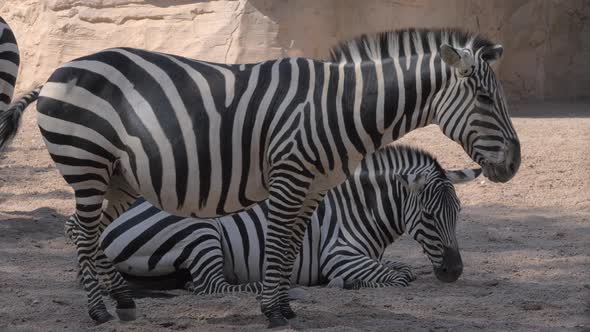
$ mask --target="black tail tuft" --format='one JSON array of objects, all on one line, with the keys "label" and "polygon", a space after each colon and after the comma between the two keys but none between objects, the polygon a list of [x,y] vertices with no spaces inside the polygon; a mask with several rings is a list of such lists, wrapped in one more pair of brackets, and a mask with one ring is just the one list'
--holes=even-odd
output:
[{"label": "black tail tuft", "polygon": [[27,106],[38,98],[41,87],[39,87],[31,91],[21,97],[8,108],[4,111],[0,112],[0,151],[13,139],[17,132],[20,125],[20,121],[23,113]]}]

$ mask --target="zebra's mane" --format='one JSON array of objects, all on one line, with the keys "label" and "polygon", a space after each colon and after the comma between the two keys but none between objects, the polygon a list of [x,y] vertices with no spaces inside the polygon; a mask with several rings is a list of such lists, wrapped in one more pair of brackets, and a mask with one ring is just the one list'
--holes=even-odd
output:
[{"label": "zebra's mane", "polygon": [[[419,53],[425,54],[434,52],[430,49],[429,39],[434,38],[437,49],[433,50],[437,52],[443,43],[447,43],[455,47],[467,48],[471,48],[474,54],[481,48],[490,47],[496,44],[478,34],[455,28],[425,29],[421,28],[409,28],[405,29],[382,32],[371,34],[366,34],[354,39],[342,42],[331,48],[330,52],[331,56],[331,61],[338,62],[353,62],[353,56],[361,59],[361,61],[375,61],[386,58],[415,55]],[[391,54],[391,50],[399,49],[398,54]],[[409,45],[405,43],[409,48],[404,46],[404,40],[409,41]],[[420,52],[420,47],[416,47],[418,44],[422,46]]]},{"label": "zebra's mane", "polygon": [[[378,172],[383,171],[387,172],[394,168],[398,171],[407,170],[411,170],[419,167],[426,167],[434,169],[444,176],[446,171],[440,164],[434,155],[422,149],[402,144],[392,144],[384,147],[378,150],[364,160],[367,164],[362,168],[369,172]],[[370,163],[368,158],[372,159]]]}]

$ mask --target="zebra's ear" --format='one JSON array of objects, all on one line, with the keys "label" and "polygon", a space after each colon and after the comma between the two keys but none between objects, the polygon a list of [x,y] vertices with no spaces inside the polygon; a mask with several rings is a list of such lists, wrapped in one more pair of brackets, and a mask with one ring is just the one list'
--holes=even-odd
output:
[{"label": "zebra's ear", "polygon": [[503,46],[498,44],[497,45],[491,46],[486,48],[482,50],[481,54],[481,58],[487,62],[488,64],[492,64],[501,58],[501,57],[503,53]]},{"label": "zebra's ear", "polygon": [[475,61],[472,54],[466,50],[460,49],[455,48],[447,44],[443,44],[441,47],[441,57],[444,62],[448,65],[459,70],[460,75],[465,76],[470,75],[473,71],[475,67]]},{"label": "zebra's ear", "polygon": [[475,168],[477,169],[454,170],[452,170],[446,171],[446,175],[449,180],[454,184],[458,184],[467,182],[473,180],[479,176],[482,172],[483,171],[479,168]]},{"label": "zebra's ear", "polygon": [[395,179],[401,183],[405,188],[411,192],[416,193],[420,192],[424,188],[426,181],[426,177],[422,174],[395,174]]},{"label": "zebra's ear", "polygon": [[457,67],[459,64],[461,60],[461,55],[458,50],[451,46],[447,44],[442,44],[441,47],[441,57],[444,62],[448,65],[452,67]]}]

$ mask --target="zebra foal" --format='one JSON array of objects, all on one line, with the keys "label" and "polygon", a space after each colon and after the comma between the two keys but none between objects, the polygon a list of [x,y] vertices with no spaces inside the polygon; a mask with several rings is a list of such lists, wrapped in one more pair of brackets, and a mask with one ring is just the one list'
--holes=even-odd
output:
[{"label": "zebra foal", "polygon": [[[382,258],[386,248],[402,234],[407,233],[419,243],[431,262],[437,278],[445,282],[453,282],[461,275],[463,266],[456,236],[456,225],[461,205],[452,185],[472,180],[481,173],[481,169],[446,171],[429,153],[403,146],[384,148],[366,157],[352,175],[343,183],[330,190],[312,217],[295,262],[291,280],[292,284],[312,286],[343,281],[344,288],[406,286],[414,277],[407,265],[394,262],[383,262]],[[148,202],[140,200],[107,227],[101,236],[101,246],[105,254],[125,276],[141,283],[168,277],[187,276],[187,270],[192,278],[185,280],[196,295],[247,291],[257,293],[262,290],[265,234],[267,225],[265,217],[266,202],[258,204],[250,209],[233,215],[212,219],[185,218],[173,216],[154,207]],[[75,225],[69,222],[65,232],[73,237]],[[182,284],[183,280],[179,280],[174,284]]]},{"label": "zebra foal", "polygon": [[[363,36],[333,48],[333,61],[319,61],[303,58],[287,58],[246,65],[215,64],[172,55],[131,48],[109,49],[70,61],[58,67],[39,91],[37,107],[38,123],[49,152],[57,168],[75,192],[76,210],[72,217],[79,230],[76,245],[90,316],[99,323],[112,319],[102,300],[98,272],[108,275],[109,292],[116,301],[119,319],[135,319],[135,306],[125,282],[99,249],[98,241],[104,226],[117,217],[139,196],[166,212],[185,217],[210,218],[238,212],[268,198],[264,285],[261,308],[272,326],[286,325],[294,313],[289,306],[287,292],[295,258],[311,216],[327,191],[345,180],[359,164],[363,157],[415,129],[436,122],[445,135],[460,144],[491,181],[506,182],[514,176],[520,166],[520,144],[508,114],[503,91],[490,65],[502,55],[502,47],[471,33],[446,29],[408,29]],[[14,135],[15,127],[0,135],[0,149]],[[21,106],[6,109],[6,118],[19,119]]]}]

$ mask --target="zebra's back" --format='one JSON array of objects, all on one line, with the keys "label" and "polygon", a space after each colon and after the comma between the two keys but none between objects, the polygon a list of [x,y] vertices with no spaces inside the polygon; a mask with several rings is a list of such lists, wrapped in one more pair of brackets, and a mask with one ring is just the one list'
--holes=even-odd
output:
[{"label": "zebra's back", "polygon": [[[112,173],[116,161],[125,179],[135,191],[159,208],[181,216],[215,217],[243,210],[269,197],[264,175],[268,166],[266,132],[280,128],[280,124],[269,122],[281,114],[274,108],[283,101],[289,106],[281,111],[288,117],[293,116],[293,108],[306,100],[296,100],[291,104],[283,98],[297,98],[309,94],[309,83],[293,85],[290,78],[294,71],[308,71],[311,60],[285,59],[245,65],[228,65],[204,62],[178,56],[130,48],[112,48],[70,61],[57,68],[44,85],[38,100],[38,121],[51,154],[69,157],[82,150],[88,159]],[[288,97],[286,92],[293,92],[295,96]],[[69,165],[58,158],[56,162]]]}]

